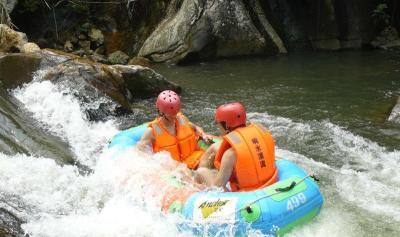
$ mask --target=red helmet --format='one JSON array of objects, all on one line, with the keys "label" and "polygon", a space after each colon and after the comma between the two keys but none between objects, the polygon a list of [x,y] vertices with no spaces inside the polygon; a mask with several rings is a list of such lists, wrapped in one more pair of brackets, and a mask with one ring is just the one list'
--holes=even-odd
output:
[{"label": "red helmet", "polygon": [[219,106],[216,111],[215,115],[215,119],[218,123],[225,122],[226,128],[229,129],[235,128],[246,123],[246,113],[245,108],[242,104],[238,102],[233,102],[235,103],[230,103]]},{"label": "red helmet", "polygon": [[165,90],[160,93],[157,99],[156,104],[157,109],[162,113],[170,115],[175,115],[179,112],[181,107],[180,98],[174,91],[169,90]]}]

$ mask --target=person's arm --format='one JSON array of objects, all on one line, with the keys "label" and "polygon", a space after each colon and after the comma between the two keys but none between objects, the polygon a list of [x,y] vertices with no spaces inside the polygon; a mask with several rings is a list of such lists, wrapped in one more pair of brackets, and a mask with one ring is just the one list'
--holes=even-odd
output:
[{"label": "person's arm", "polygon": [[199,167],[205,167],[203,168],[213,169],[214,167],[214,162],[215,156],[221,144],[221,142],[216,142],[209,147],[202,156],[200,160]]},{"label": "person's arm", "polygon": [[233,170],[236,163],[236,155],[232,147],[226,151],[225,152],[222,158],[221,162],[221,166],[219,171],[213,183],[214,186],[221,187],[225,187],[227,183],[232,175]]},{"label": "person's arm", "polygon": [[212,136],[204,132],[204,130],[202,128],[191,122],[189,122],[190,127],[195,131],[196,135],[197,135],[203,139],[203,140],[207,142],[211,142],[212,140]]},{"label": "person's arm", "polygon": [[[150,128],[149,126],[145,131],[140,140],[141,141],[138,141],[136,145],[138,149],[145,152],[150,149],[147,149],[152,147],[152,145],[151,145],[154,140],[154,137],[151,126]],[[151,148],[150,150],[152,150]]]},{"label": "person's arm", "polygon": [[236,155],[233,149],[229,148],[224,154],[221,161],[221,165],[220,169],[217,174],[218,175],[214,175],[210,169],[204,168],[199,168],[198,170],[195,178],[197,182],[203,183],[207,185],[208,186],[225,187],[231,176],[236,162]]}]

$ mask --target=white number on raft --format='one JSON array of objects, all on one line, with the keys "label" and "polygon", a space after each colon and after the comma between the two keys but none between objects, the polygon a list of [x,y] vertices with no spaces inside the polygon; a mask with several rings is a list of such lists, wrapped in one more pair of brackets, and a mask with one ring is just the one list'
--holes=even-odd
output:
[{"label": "white number on raft", "polygon": [[307,199],[304,193],[300,193],[290,198],[289,199],[287,203],[287,211],[292,211],[297,208],[301,205],[305,203],[307,200]]}]

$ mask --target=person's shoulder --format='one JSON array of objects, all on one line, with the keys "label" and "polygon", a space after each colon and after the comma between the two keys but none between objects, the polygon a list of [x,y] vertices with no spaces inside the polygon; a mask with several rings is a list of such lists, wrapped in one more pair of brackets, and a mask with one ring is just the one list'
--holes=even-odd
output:
[{"label": "person's shoulder", "polygon": [[142,136],[142,138],[151,138],[155,137],[153,135],[153,128],[149,126],[144,132]]},{"label": "person's shoulder", "polygon": [[224,156],[235,157],[236,157],[236,153],[233,147],[228,148],[224,153]]}]

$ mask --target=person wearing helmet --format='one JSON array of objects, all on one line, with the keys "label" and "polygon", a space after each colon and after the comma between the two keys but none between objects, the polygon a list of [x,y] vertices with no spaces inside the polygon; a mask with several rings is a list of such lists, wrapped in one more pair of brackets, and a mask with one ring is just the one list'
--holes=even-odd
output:
[{"label": "person wearing helmet", "polygon": [[170,90],[167,90],[160,93],[157,99],[156,104],[159,114],[156,119],[149,123],[149,126],[142,136],[141,140],[137,143],[137,147],[141,150],[145,150],[147,145],[151,144],[153,152],[166,151],[170,152],[172,158],[177,161],[184,163],[191,169],[196,169],[199,163],[201,157],[205,152],[199,148],[197,144],[198,139],[201,138],[206,141],[210,141],[212,139],[210,135],[204,133],[203,129],[190,122],[180,111],[181,107],[180,97],[174,92]]},{"label": "person wearing helmet", "polygon": [[[236,102],[222,105],[217,108],[215,116],[215,121],[217,122],[220,132],[223,137],[222,142],[214,144],[207,150],[196,174],[196,180],[209,186],[215,186],[225,188],[229,181],[230,191],[249,191],[264,187],[277,181],[277,171],[275,163],[275,143],[270,133],[262,125],[256,124],[250,124],[246,125],[246,112],[244,106],[240,103]],[[210,170],[213,164],[218,171],[216,174]]]}]

